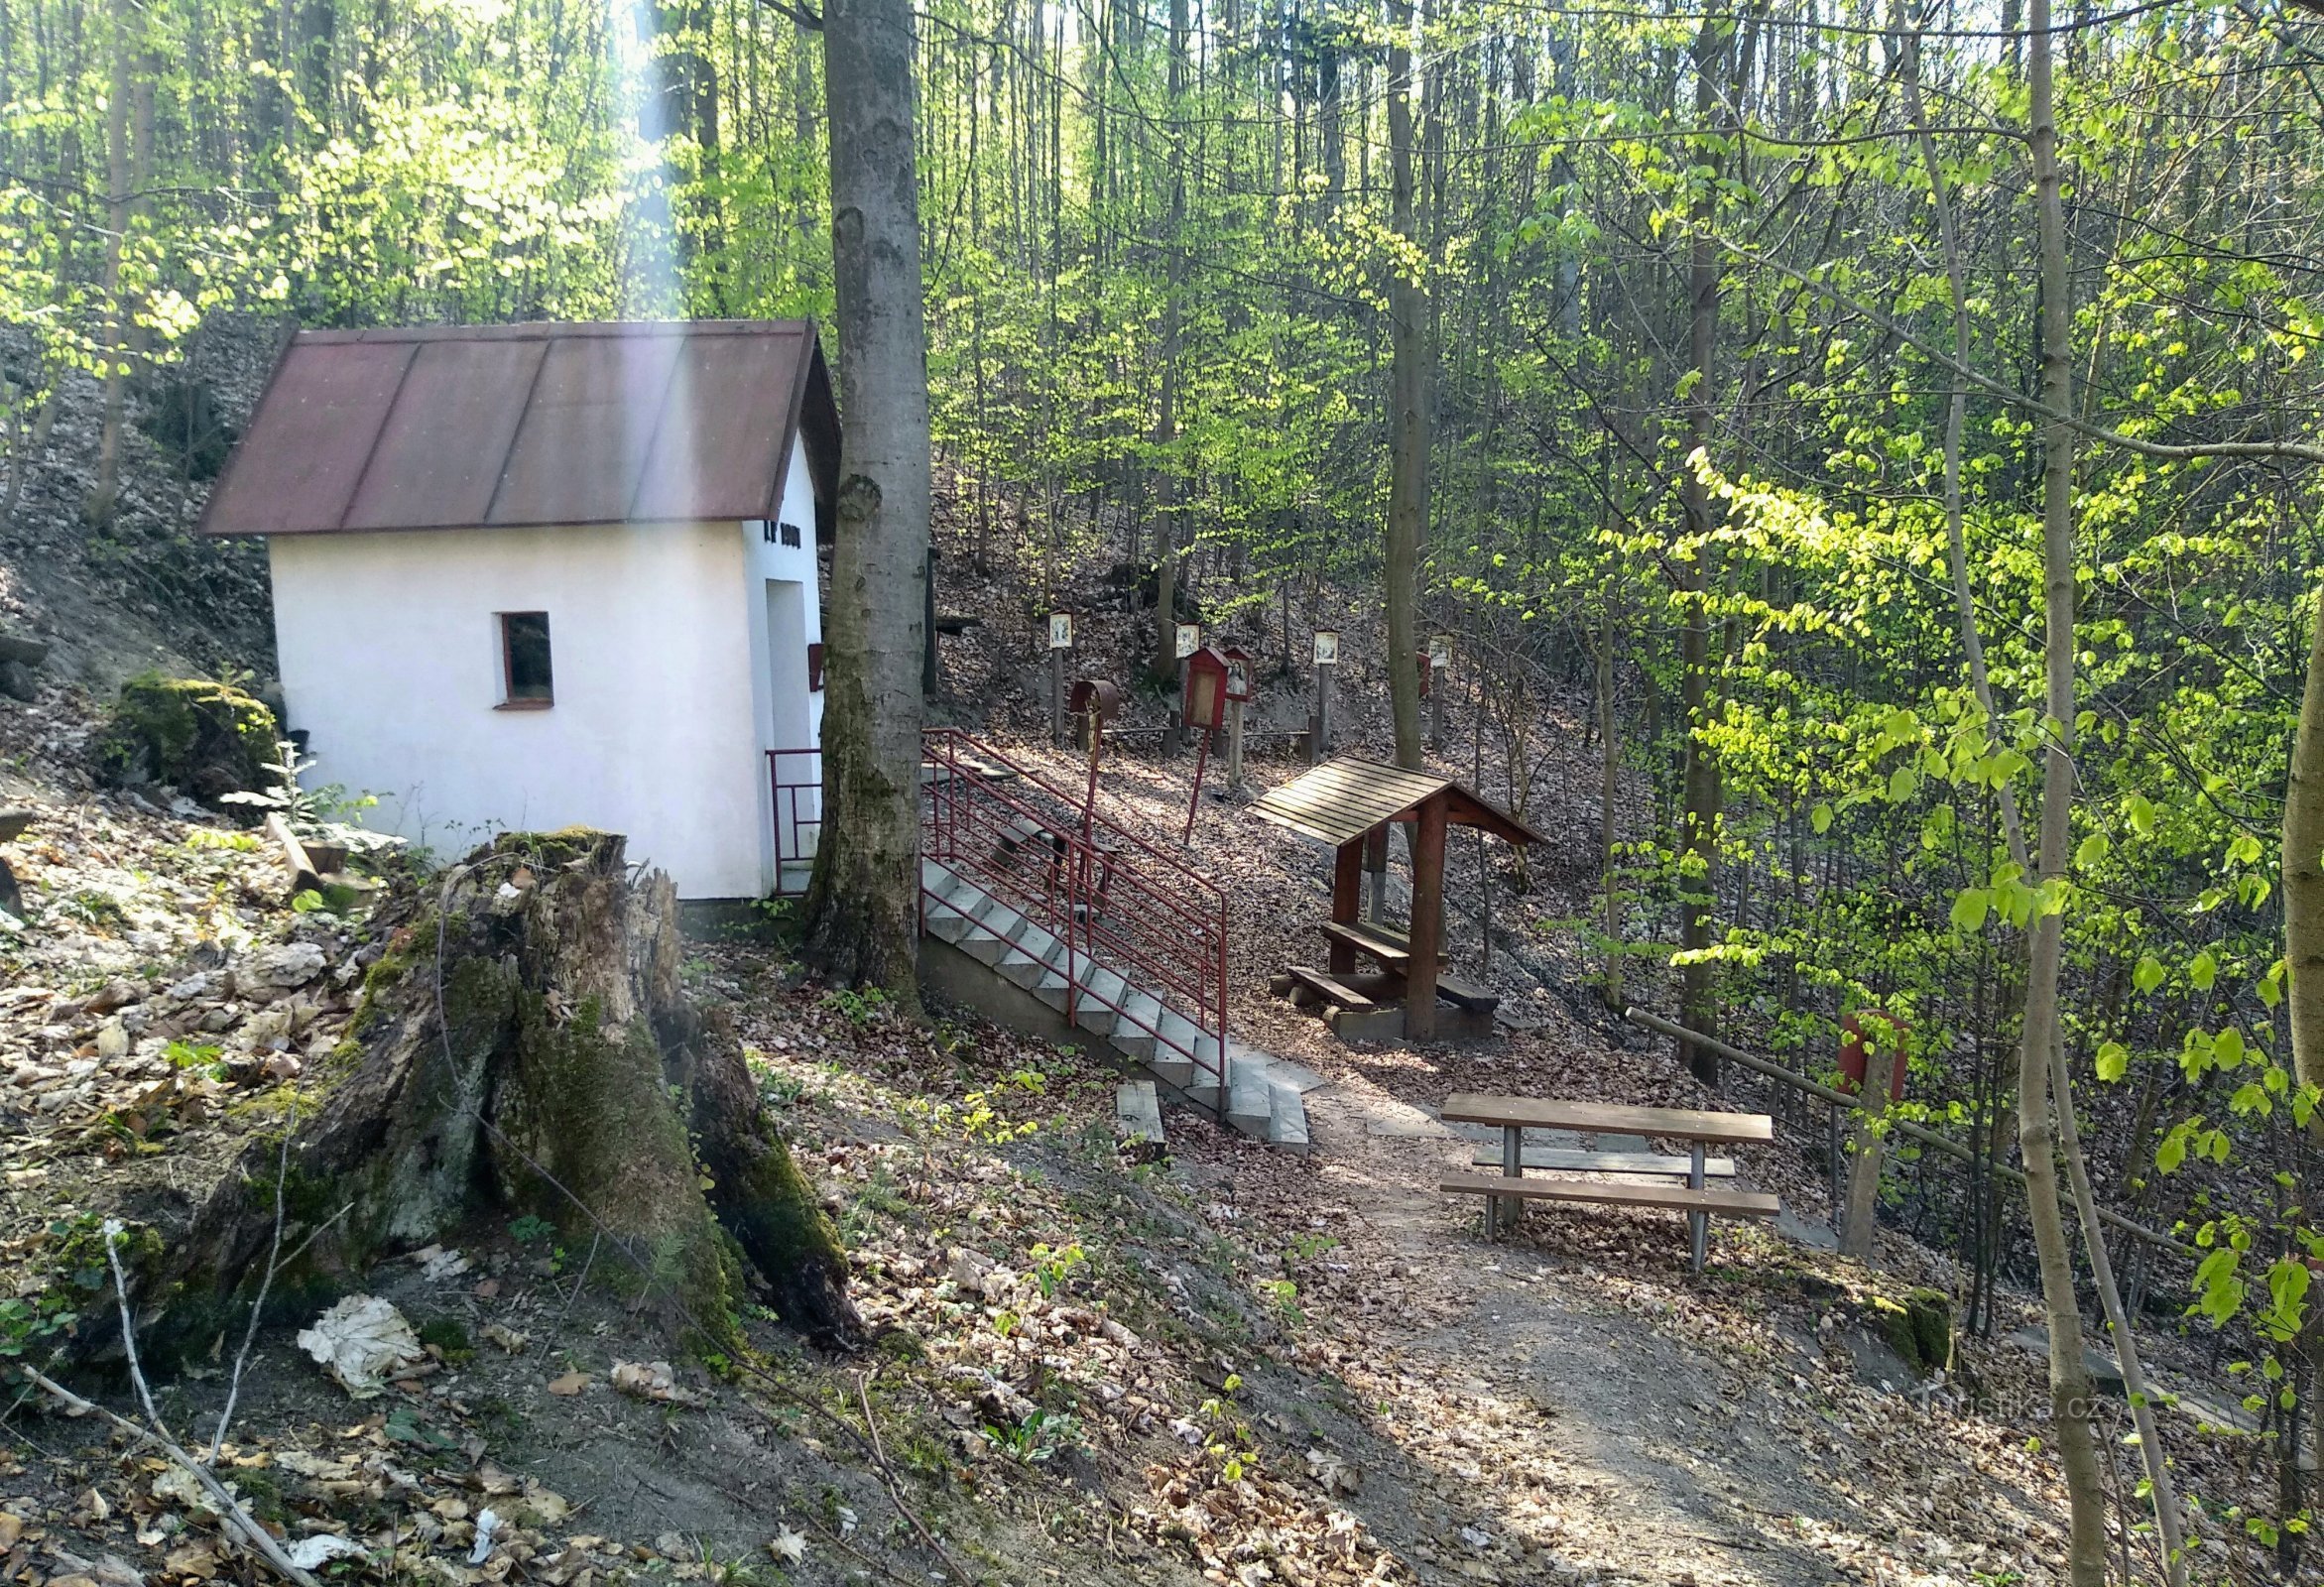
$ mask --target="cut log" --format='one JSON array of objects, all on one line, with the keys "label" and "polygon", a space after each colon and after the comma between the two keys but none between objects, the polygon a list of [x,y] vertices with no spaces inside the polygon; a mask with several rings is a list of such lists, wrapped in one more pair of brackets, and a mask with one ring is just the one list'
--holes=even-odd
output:
[{"label": "cut log", "polygon": [[[472,1215],[532,1214],[556,1223],[570,1248],[603,1247],[592,1269],[692,1348],[730,1351],[739,1340],[745,1259],[787,1322],[825,1344],[853,1345],[863,1330],[844,1290],[845,1257],[810,1187],[767,1117],[730,1024],[694,1008],[680,990],[678,910],[671,881],[659,872],[631,881],[620,836],[570,828],[553,834],[505,834],[431,881],[400,886],[373,916],[391,930],[388,955],[372,968],[354,1028],[361,1045],[292,1131],[285,1176],[286,1246],[337,1217],[274,1292],[289,1301],[352,1281],[373,1260],[447,1237]],[[204,1347],[248,1305],[273,1235],[281,1134],[258,1137],[183,1222],[164,1216],[138,1269],[141,1338],[165,1354]]]},{"label": "cut log", "polygon": [[293,831],[279,811],[268,814],[264,827],[269,837],[278,847],[291,874],[293,895],[311,890],[319,891],[321,887],[321,873],[301,839]]}]

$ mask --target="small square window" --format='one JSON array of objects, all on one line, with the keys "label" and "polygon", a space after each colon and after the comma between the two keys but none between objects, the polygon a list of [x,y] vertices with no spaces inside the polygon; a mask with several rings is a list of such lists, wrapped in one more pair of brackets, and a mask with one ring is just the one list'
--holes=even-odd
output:
[{"label": "small square window", "polygon": [[784,547],[797,549],[801,544],[801,530],[796,524],[786,522],[780,523],[781,543]]},{"label": "small square window", "polygon": [[504,675],[503,709],[536,709],[549,707],[553,699],[549,615],[545,612],[498,613]]}]

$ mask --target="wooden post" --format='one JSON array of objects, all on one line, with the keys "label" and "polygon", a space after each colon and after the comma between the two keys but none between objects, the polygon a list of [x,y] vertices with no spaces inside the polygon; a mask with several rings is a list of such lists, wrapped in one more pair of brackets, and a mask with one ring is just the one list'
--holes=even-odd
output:
[{"label": "wooden post", "polygon": [[1412,885],[1407,946],[1410,954],[1406,1005],[1406,1034],[1407,1040],[1432,1040],[1435,1027],[1438,957],[1443,937],[1443,887],[1447,823],[1447,800],[1441,794],[1420,803],[1412,848]]},{"label": "wooden post", "polygon": [[1049,652],[1050,668],[1050,733],[1052,745],[1063,743],[1064,691],[1064,650],[1053,647]]},{"label": "wooden post", "polygon": [[1445,680],[1433,650],[1428,654],[1427,667],[1430,707],[1430,746],[1436,751],[1443,752],[1446,735]]},{"label": "wooden post", "polygon": [[1852,1133],[1846,1208],[1841,1230],[1840,1254],[1869,1263],[1873,1257],[1877,1202],[1884,1146],[1872,1123],[1884,1115],[1890,1103],[1895,1060],[1893,1051],[1880,1049],[1868,1028],[1865,1038],[1866,1078],[1860,1094],[1860,1111]]},{"label": "wooden post", "polygon": [[1310,745],[1310,762],[1316,764],[1328,758],[1332,737],[1333,682],[1337,668],[1337,663],[1318,663],[1316,667],[1317,694],[1315,726]]},{"label": "wooden post", "polygon": [[[1340,845],[1336,848],[1330,919],[1339,924],[1354,924],[1359,916],[1363,852],[1366,839],[1360,836]],[[1350,973],[1356,969],[1356,956],[1352,948],[1334,940],[1328,944],[1328,967],[1334,976]]]},{"label": "wooden post", "polygon": [[1231,789],[1240,790],[1243,783],[1243,747],[1244,701],[1232,700],[1228,705],[1229,756],[1228,784]]},{"label": "wooden post", "polygon": [[1165,757],[1173,755],[1191,741],[1192,730],[1186,714],[1189,663],[1185,657],[1178,660],[1177,678],[1178,699],[1175,709],[1176,723],[1162,735],[1162,746]]},{"label": "wooden post", "polygon": [[1389,852],[1389,826],[1385,824],[1375,828],[1367,835],[1365,859],[1369,880],[1367,914],[1373,923],[1386,923],[1387,914],[1385,901]]}]

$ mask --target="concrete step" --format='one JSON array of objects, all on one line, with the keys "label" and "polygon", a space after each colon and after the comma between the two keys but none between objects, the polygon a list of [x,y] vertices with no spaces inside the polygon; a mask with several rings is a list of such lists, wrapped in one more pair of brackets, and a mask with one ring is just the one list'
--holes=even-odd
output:
[{"label": "concrete step", "polygon": [[949,907],[931,902],[926,913],[926,925],[929,933],[947,942],[958,943],[963,936],[974,930],[980,929],[972,918],[953,911]]},{"label": "concrete step", "polygon": [[988,966],[995,966],[1015,951],[1007,940],[981,924],[972,923],[963,934],[955,939],[955,946]]},{"label": "concrete step", "polygon": [[1262,1058],[1237,1056],[1228,1066],[1228,1097],[1226,1121],[1230,1127],[1247,1136],[1263,1139],[1269,1135],[1274,1109],[1267,1064]]},{"label": "concrete step", "polygon": [[1310,1150],[1307,1120],[1298,1084],[1295,1080],[1279,1074],[1271,1074],[1268,1084],[1270,1100],[1270,1116],[1267,1138],[1272,1146],[1302,1156]]},{"label": "concrete step", "polygon": [[1160,1103],[1154,1083],[1148,1080],[1128,1080],[1117,1087],[1116,1126],[1118,1137],[1135,1148],[1145,1148],[1158,1155],[1165,1146]]}]

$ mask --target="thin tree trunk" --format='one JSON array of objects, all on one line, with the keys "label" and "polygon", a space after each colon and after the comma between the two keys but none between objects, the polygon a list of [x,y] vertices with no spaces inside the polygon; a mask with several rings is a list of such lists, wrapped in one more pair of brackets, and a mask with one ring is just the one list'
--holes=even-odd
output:
[{"label": "thin tree trunk", "polygon": [[1391,487],[1386,529],[1385,591],[1389,678],[1397,762],[1407,770],[1421,767],[1422,752],[1417,673],[1414,667],[1417,552],[1425,507],[1429,445],[1427,403],[1427,295],[1410,256],[1416,245],[1411,104],[1411,8],[1407,0],[1397,0],[1392,8],[1387,104],[1392,166],[1392,227],[1407,246],[1392,266],[1389,303],[1392,323]]},{"label": "thin tree trunk", "polygon": [[824,11],[823,45],[830,151],[839,388],[843,404],[842,456],[828,627],[829,687],[824,728],[825,789],[831,804],[805,907],[807,960],[837,980],[881,986],[915,1010],[922,702],[919,688],[931,488],[924,322],[914,142],[913,22],[907,0],[829,0]]},{"label": "thin tree trunk", "polygon": [[[2074,1587],[2105,1587],[2104,1494],[2089,1414],[2091,1393],[2073,1272],[2058,1196],[2049,1079],[2050,1049],[2059,1038],[2058,989],[2062,954],[2062,916],[2055,905],[2038,910],[2031,928],[2018,1067],[2019,1142],[2047,1319],[2052,1419],[2070,1508],[2069,1571]],[[2073,535],[2074,427],[2061,416],[2044,426],[2042,486],[2045,640],[2044,753],[2036,879],[2045,892],[2062,891],[2066,882],[2074,779],[2075,673],[2075,568]],[[2049,0],[2030,0],[2027,62],[2030,145],[2038,213],[2041,392],[2052,415],[2073,413],[2068,263],[2057,148]]]},{"label": "thin tree trunk", "polygon": [[1616,850],[1620,756],[1618,719],[1615,707],[1615,604],[1610,588],[1603,608],[1597,662],[1597,704],[1601,740],[1600,836],[1605,934],[1607,938],[1604,998],[1610,1008],[1625,1007],[1622,910]]},{"label": "thin tree trunk", "polygon": [[[2187,1572],[2181,1516],[2160,1433],[2153,1416],[2137,1342],[2114,1276],[2086,1166],[2072,1103],[2071,1079],[2060,1049],[2052,1049],[2051,1072],[2060,1144],[2096,1285],[2115,1342],[2133,1411],[2171,1587],[2184,1587]],[[1961,632],[1973,688],[1991,732],[1999,718],[1990,684],[1967,564],[1962,509],[1961,442],[1965,426],[1966,390],[1956,379],[1950,392],[1944,441],[1944,493],[1950,565]],[[1904,107],[1929,178],[1951,297],[1955,360],[1965,363],[1973,355],[1966,287],[1952,208],[1934,139],[1926,127],[1919,86],[1919,36],[1904,37],[1901,74]],[[2005,784],[1998,792],[1999,813],[2012,858],[2021,871],[2030,867],[2023,823],[2013,790]]]}]

